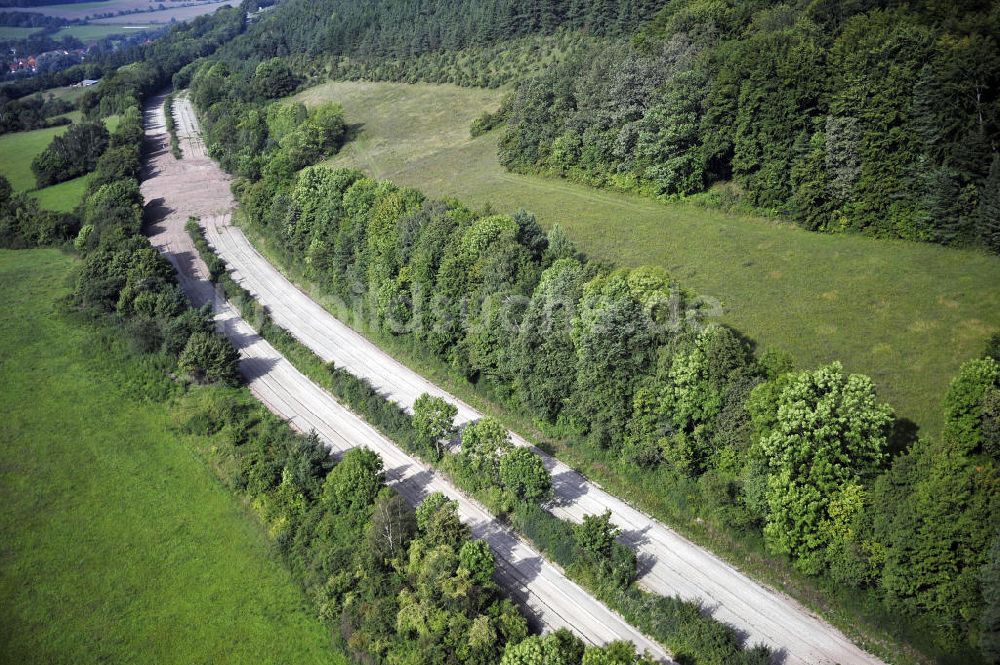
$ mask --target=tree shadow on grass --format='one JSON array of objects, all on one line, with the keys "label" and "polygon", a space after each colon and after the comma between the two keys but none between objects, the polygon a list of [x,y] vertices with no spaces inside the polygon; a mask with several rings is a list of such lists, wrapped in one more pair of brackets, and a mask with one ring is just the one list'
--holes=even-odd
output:
[{"label": "tree shadow on grass", "polygon": [[919,426],[913,421],[907,418],[897,418],[894,422],[888,438],[887,451],[891,457],[895,457],[909,450],[912,445],[916,442],[919,436]]}]

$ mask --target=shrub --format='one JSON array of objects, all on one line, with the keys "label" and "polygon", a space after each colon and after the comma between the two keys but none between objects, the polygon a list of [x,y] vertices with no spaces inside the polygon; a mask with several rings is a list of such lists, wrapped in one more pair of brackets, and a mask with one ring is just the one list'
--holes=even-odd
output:
[{"label": "shrub", "polygon": [[533,503],[538,503],[552,496],[551,480],[548,472],[539,456],[526,448],[519,447],[512,450],[500,459],[500,477],[504,487],[508,491],[518,500]]},{"label": "shrub", "polygon": [[80,176],[94,169],[101,155],[110,142],[109,133],[102,123],[81,123],[70,126],[64,134],[54,137],[49,146],[34,158],[31,165],[39,188],[44,187]]},{"label": "shrub", "polygon": [[229,385],[237,385],[239,381],[239,354],[229,341],[217,334],[198,331],[191,335],[178,360],[178,367],[197,381],[205,383],[219,382]]}]

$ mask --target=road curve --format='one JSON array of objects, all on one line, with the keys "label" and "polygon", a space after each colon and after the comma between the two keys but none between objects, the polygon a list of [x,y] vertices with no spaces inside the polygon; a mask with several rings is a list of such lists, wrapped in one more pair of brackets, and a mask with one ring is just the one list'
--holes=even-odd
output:
[{"label": "road curve", "polygon": [[387,483],[414,505],[436,490],[458,501],[461,520],[470,526],[475,537],[486,540],[497,556],[497,580],[543,631],[567,627],[591,644],[602,645],[615,640],[629,640],[661,661],[670,662],[665,651],[579,587],[509,529],[499,525],[481,505],[458,491],[430,468],[397,447],[301,373],[269,343],[262,339],[208,280],[208,270],[183,226],[189,216],[208,215],[229,209],[233,204],[226,177],[206,155],[189,108],[179,100],[175,112],[184,160],[175,160],[168,150],[161,96],[149,101],[143,113],[146,130],[146,165],[142,187],[148,219],[146,232],[152,244],[168,258],[178,273],[180,284],[195,305],[211,303],[218,325],[240,350],[242,372],[253,395],[301,432],[315,431],[335,456],[360,445],[377,451],[384,460]]},{"label": "road curve", "polygon": [[[877,665],[883,662],[851,642],[846,636],[793,599],[755,581],[709,551],[688,541],[670,528],[601,489],[562,462],[536,449],[552,474],[557,500],[549,508],[556,516],[579,523],[585,515],[611,510],[614,522],[623,530],[622,540],[635,547],[644,566],[640,582],[651,591],[668,596],[675,595],[698,602],[717,619],[736,628],[747,637],[747,644],[763,643],[782,656],[788,665],[825,664]],[[231,216],[227,213],[202,219],[208,241],[232,269],[234,278],[266,307],[276,323],[286,329],[325,361],[330,361],[367,380],[390,399],[409,410],[422,392],[440,396],[457,405],[459,424],[480,418],[482,414],[412,371],[325,310],[293,284],[253,247],[240,229],[231,225]],[[183,115],[195,122],[188,100],[179,101]],[[517,445],[531,445],[513,431],[510,436]]]}]

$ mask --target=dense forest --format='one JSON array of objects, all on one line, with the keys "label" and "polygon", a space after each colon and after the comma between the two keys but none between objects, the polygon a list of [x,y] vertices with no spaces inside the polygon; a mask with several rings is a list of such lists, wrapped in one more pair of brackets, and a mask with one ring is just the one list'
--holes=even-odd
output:
[{"label": "dense forest", "polygon": [[384,0],[362,3],[339,0],[322,0],[318,2],[282,2],[259,24],[251,26],[246,37],[230,45],[225,54],[232,64],[241,60],[258,61],[263,58],[296,54],[372,57],[389,56],[395,57],[489,45],[501,41],[533,34],[550,34],[559,29],[583,30],[594,35],[619,36],[629,34],[652,16],[661,4],[658,0],[619,0],[600,2],[585,0],[491,0],[487,2],[468,0],[450,0],[446,2],[430,2],[426,0]]},{"label": "dense forest", "polygon": [[809,229],[1000,249],[1000,48],[1000,13],[994,3],[977,0],[962,3],[838,2],[747,3],[676,0],[669,2],[513,2],[425,4],[393,1],[357,5],[330,1],[322,3],[285,2],[220,53],[231,69],[249,72],[262,60],[276,56],[292,58],[299,70],[314,75],[496,86],[525,78],[539,67],[523,66],[522,46],[507,47],[509,41],[567,31],[601,38],[547,57],[541,76],[522,82],[504,109],[505,126],[498,157],[515,171],[546,173],[668,200],[695,195],[710,204],[787,217]]},{"label": "dense forest", "polygon": [[698,193],[714,187],[710,200],[788,216],[808,229],[831,232],[856,231],[872,235],[963,245],[979,244],[1000,252],[1000,49],[1000,14],[995,3],[802,2],[776,5],[763,2],[732,3],[674,0],[629,43],[622,42],[584,52],[520,86],[509,106],[499,156],[513,170],[559,174],[580,181],[669,199]]},{"label": "dense forest", "polygon": [[289,74],[268,60],[248,80],[221,62],[209,62],[194,73],[190,89],[203,117],[211,153],[237,177],[233,183],[248,223],[271,239],[296,267],[353,311],[368,312],[367,324],[387,334],[408,338],[521,413],[528,412],[563,439],[648,486],[683,488],[698,497],[699,515],[723,528],[760,535],[771,553],[787,555],[800,571],[875,594],[889,607],[917,618],[945,650],[974,643],[993,658],[997,590],[991,586],[997,536],[992,518],[1000,508],[1000,462],[996,402],[1000,397],[1000,369],[995,350],[965,364],[944,402],[946,429],[939,440],[910,440],[867,376],[845,373],[839,364],[803,371],[794,370],[780,353],[757,354],[751,342],[729,328],[702,324],[698,304],[663,270],[651,268],[625,269],[594,263],[578,252],[558,227],[545,234],[530,212],[502,215],[472,210],[455,201],[428,201],[420,192],[364,177],[360,172],[309,167],[299,172],[288,169],[289,127],[310,117],[302,106],[263,103],[268,85],[253,85],[265,70],[283,88]]}]

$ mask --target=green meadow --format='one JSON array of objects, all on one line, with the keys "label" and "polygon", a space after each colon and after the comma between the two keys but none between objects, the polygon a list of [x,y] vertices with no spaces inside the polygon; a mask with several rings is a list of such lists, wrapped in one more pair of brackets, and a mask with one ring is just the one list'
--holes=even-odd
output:
[{"label": "green meadow", "polygon": [[[86,175],[42,189],[36,189],[36,180],[31,168],[31,163],[35,156],[44,150],[54,137],[63,133],[70,125],[62,125],[42,129],[11,133],[0,136],[0,174],[8,179],[15,191],[28,192],[30,196],[38,200],[43,208],[61,212],[71,211],[82,200],[90,175]],[[113,131],[119,120],[116,115],[104,119],[109,131]],[[81,115],[77,110],[65,115],[75,122],[81,121]]]},{"label": "green meadow", "polygon": [[40,30],[40,28],[7,26],[0,26],[0,41],[11,41],[23,39]]},{"label": "green meadow", "polygon": [[27,191],[35,189],[36,185],[35,177],[31,169],[31,163],[35,156],[44,150],[55,136],[59,135],[66,131],[67,125],[27,131],[10,133],[0,136],[0,174],[7,178],[15,191]]},{"label": "green meadow", "polygon": [[55,33],[54,38],[58,39],[67,36],[71,36],[79,39],[84,42],[94,42],[108,37],[133,34],[152,27],[141,22],[131,26],[95,24],[67,26]]},{"label": "green meadow", "polygon": [[52,96],[59,99],[64,99],[71,102],[77,102],[84,94],[88,89],[84,87],[62,86],[60,87],[52,88],[45,90],[40,93],[45,97]]},{"label": "green meadow", "polygon": [[70,212],[82,201],[92,174],[88,174],[68,181],[30,192],[29,196],[37,200],[42,208],[59,212]]},{"label": "green meadow", "polygon": [[167,401],[146,398],[171,385],[164,375],[88,324],[71,321],[54,303],[68,291],[68,274],[75,261],[55,250],[0,251],[0,393],[5,410],[0,439],[0,559],[0,663],[347,663],[331,646],[329,636],[248,510],[219,483],[204,460],[213,440],[178,433]]},{"label": "green meadow", "polygon": [[352,82],[333,82],[307,90],[294,97],[309,104],[332,100],[342,103],[357,135],[330,164],[362,168],[374,176],[419,188],[431,196],[452,195],[474,205],[509,211],[522,207],[534,212],[544,226],[559,223],[588,255],[627,266],[656,265],[667,269],[689,290],[720,302],[721,320],[748,334],[760,347],[785,349],[802,368],[840,359],[848,370],[870,374],[899,415],[917,422],[923,432],[934,433],[940,428],[939,402],[961,362],[980,353],[987,336],[1000,329],[1000,257],[928,244],[875,240],[855,235],[825,235],[808,232],[779,220],[731,214],[686,203],[665,204],[640,197],[599,190],[558,179],[507,173],[495,159],[498,131],[470,140],[469,125],[482,111],[496,109],[503,92],[443,85]]}]

